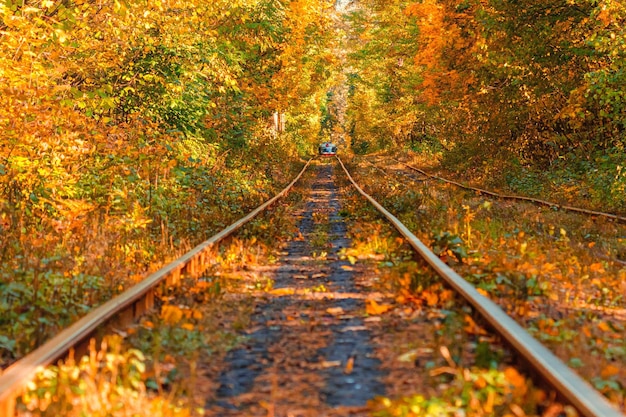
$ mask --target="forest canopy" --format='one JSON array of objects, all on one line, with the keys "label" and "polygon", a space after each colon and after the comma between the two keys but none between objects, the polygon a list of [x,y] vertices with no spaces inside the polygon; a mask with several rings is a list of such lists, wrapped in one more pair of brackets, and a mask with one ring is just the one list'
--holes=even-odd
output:
[{"label": "forest canopy", "polygon": [[[384,148],[431,148],[462,169],[486,163],[522,175],[521,168],[567,170],[558,174],[589,182],[597,203],[604,201],[613,209],[626,209],[623,196],[626,184],[623,168],[626,121],[626,32],[626,7],[623,2],[611,0],[531,0],[522,2],[502,0],[452,0],[394,1],[361,0],[349,17],[351,23],[350,88],[349,125],[356,152]],[[594,177],[584,177],[586,172],[594,172]]]}]

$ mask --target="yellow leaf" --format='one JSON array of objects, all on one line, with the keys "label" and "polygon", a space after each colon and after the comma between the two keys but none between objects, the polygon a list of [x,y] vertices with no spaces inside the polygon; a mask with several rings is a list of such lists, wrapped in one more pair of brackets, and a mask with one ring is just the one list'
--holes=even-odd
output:
[{"label": "yellow leaf", "polygon": [[487,333],[484,329],[477,324],[476,323],[471,316],[467,315],[466,315],[464,319],[466,325],[464,329],[467,333],[477,335],[486,335]]},{"label": "yellow leaf", "polygon": [[593,263],[595,264],[591,264],[589,268],[591,272],[603,273],[606,271],[601,263]]},{"label": "yellow leaf", "polygon": [[452,300],[455,294],[455,292],[451,290],[442,290],[439,296],[441,302],[444,302]]},{"label": "yellow leaf", "polygon": [[488,396],[487,400],[483,405],[483,410],[488,414],[492,414],[494,410],[493,409],[495,398],[496,393],[495,392],[490,390],[489,392],[488,390]]},{"label": "yellow leaf", "polygon": [[332,315],[340,315],[344,313],[344,311],[342,307],[331,307],[326,309],[326,312]]},{"label": "yellow leaf", "polygon": [[439,297],[437,293],[433,292],[429,292],[425,291],[425,295],[427,304],[428,306],[432,306],[436,305],[439,301]]},{"label": "yellow leaf", "polygon": [[486,387],[487,385],[487,381],[481,376],[479,376],[474,382],[474,386],[478,389],[480,390]]},{"label": "yellow leaf", "polygon": [[367,314],[372,315],[378,315],[382,314],[386,312],[392,308],[392,306],[388,304],[380,304],[373,300],[368,299],[367,301],[366,299],[366,310]]},{"label": "yellow leaf", "polygon": [[165,323],[170,324],[174,324],[181,320],[183,316],[183,311],[179,307],[171,305],[163,305],[161,311],[161,317]]},{"label": "yellow leaf", "polygon": [[182,325],[181,328],[191,331],[194,330],[194,325],[190,323],[186,323]]},{"label": "yellow leaf", "polygon": [[598,324],[598,328],[604,332],[607,332],[611,330],[610,326],[607,323],[603,321]]},{"label": "yellow leaf", "polygon": [[489,293],[485,290],[482,288],[478,288],[476,289],[478,293],[479,293],[485,297],[489,298]]},{"label": "yellow leaf", "polygon": [[599,287],[603,287],[603,283],[600,279],[596,278],[595,278],[591,280],[591,284]]},{"label": "yellow leaf", "polygon": [[270,294],[280,296],[289,295],[293,295],[295,292],[296,291],[292,288],[278,288],[270,291],[269,292]]}]

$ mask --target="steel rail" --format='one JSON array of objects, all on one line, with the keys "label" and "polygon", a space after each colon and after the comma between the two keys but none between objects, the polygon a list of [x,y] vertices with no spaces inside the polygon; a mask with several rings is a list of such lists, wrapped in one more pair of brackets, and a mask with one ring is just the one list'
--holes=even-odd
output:
[{"label": "steel rail", "polygon": [[535,198],[513,195],[502,194],[491,191],[478,188],[467,185],[432,174],[430,174],[419,168],[414,167],[406,163],[394,158],[391,159],[427,177],[436,179],[440,181],[452,184],[458,187],[494,197],[502,199],[517,200],[526,201],[551,207],[555,207],[563,210],[598,216],[609,218],[621,222],[626,223],[626,217],[620,216],[615,214],[596,211],[572,206],[565,205]]},{"label": "steel rail", "polygon": [[540,376],[585,417],[625,417],[610,402],[531,335],[508,315],[495,303],[482,295],[469,283],[447,265],[423,243],[404,225],[392,214],[359,187],[339,157],[337,159],[352,184],[379,212],[383,214],[406,239],[409,243],[444,280],[455,290],[461,294],[510,345],[517,352],[538,372]]},{"label": "steel rail", "polygon": [[73,348],[93,335],[97,329],[115,316],[122,314],[127,320],[136,318],[153,307],[156,290],[162,284],[175,285],[179,280],[182,273],[197,277],[206,267],[208,251],[217,243],[237,230],[290,191],[307,169],[313,159],[310,159],[291,183],[275,196],[261,205],[242,218],[200,244],[179,258],[153,273],[126,291],[91,311],[86,315],[59,333],[40,347],[6,369],[0,376],[0,417],[14,416],[17,397],[22,393],[25,386],[36,374],[39,370],[64,356]]}]

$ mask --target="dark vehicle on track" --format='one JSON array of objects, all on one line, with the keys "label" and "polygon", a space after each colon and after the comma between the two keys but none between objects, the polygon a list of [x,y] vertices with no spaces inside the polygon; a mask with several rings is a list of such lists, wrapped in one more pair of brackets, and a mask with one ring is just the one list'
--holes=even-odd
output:
[{"label": "dark vehicle on track", "polygon": [[325,142],[319,145],[319,155],[324,156],[331,156],[336,155],[337,151],[337,146],[334,144],[330,142]]}]

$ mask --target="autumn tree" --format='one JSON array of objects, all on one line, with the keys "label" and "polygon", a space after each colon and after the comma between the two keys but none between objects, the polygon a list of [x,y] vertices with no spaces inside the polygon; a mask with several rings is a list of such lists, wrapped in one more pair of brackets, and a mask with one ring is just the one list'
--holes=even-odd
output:
[{"label": "autumn tree", "polygon": [[10,0],[0,3],[0,295],[2,316],[2,358],[8,360],[32,348],[54,331],[163,261],[163,250],[177,251],[207,236],[264,199],[286,180],[315,137],[300,125],[293,126],[291,135],[276,135],[269,130],[268,116],[277,110],[316,120],[330,66],[328,52],[331,2],[324,0],[272,0],[160,1]]}]

